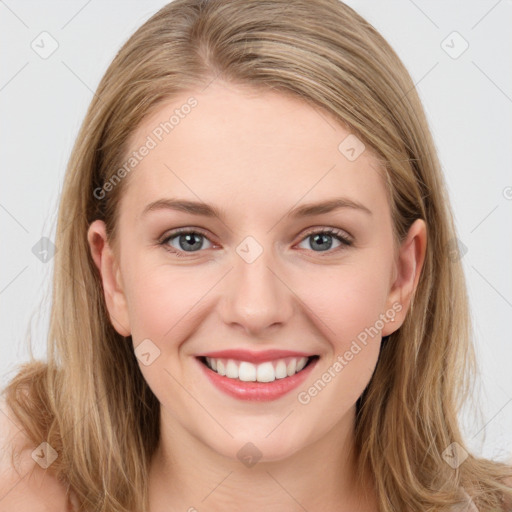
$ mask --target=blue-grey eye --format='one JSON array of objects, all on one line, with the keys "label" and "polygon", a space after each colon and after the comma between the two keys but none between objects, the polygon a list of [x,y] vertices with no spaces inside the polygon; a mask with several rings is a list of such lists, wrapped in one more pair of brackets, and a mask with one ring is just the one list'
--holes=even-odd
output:
[{"label": "blue-grey eye", "polygon": [[333,248],[336,248],[342,245],[348,245],[348,241],[341,236],[333,232],[324,230],[311,233],[306,236],[301,243],[308,242],[306,241],[311,240],[310,247],[306,247],[306,249],[311,249],[316,252],[323,252],[327,251],[333,247],[333,239],[338,242],[338,245]]},{"label": "blue-grey eye", "polygon": [[[175,234],[168,237],[164,242],[169,245],[174,249],[186,252],[195,252],[198,250],[202,249],[203,241],[208,240],[204,235],[195,232],[189,231],[191,232],[184,232]],[[177,241],[178,247],[172,243]]]}]

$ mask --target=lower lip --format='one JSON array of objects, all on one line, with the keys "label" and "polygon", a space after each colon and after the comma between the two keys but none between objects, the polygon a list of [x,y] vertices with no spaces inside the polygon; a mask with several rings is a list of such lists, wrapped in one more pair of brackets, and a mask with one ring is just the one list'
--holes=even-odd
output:
[{"label": "lower lip", "polygon": [[241,381],[238,379],[233,379],[220,375],[208,367],[198,359],[196,359],[205,374],[216,387],[228,395],[235,398],[243,400],[262,401],[268,401],[275,400],[288,393],[302,384],[312,371],[318,361],[318,358],[312,361],[301,371],[292,376],[266,383]]}]

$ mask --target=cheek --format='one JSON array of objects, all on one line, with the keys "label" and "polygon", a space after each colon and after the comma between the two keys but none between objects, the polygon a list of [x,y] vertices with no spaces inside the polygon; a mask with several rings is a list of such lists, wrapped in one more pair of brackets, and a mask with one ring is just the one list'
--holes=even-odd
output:
[{"label": "cheek", "polygon": [[308,387],[301,389],[297,396],[298,402],[304,406],[304,410],[330,411],[329,415],[322,418],[325,424],[334,425],[349,408],[353,406],[369,382],[375,369],[379,354],[381,342],[381,332],[384,325],[382,317],[386,312],[386,301],[389,279],[388,267],[383,263],[376,262],[372,267],[365,265],[341,265],[327,275],[319,271],[312,287],[303,293],[304,301],[314,314],[309,316],[315,319],[315,326],[325,339],[326,357],[317,378]]},{"label": "cheek", "polygon": [[367,264],[362,258],[356,263],[333,265],[327,271],[320,269],[308,275],[307,284],[303,277],[297,277],[297,284],[298,294],[307,306],[318,320],[317,324],[336,350],[341,349],[348,343],[366,329],[377,324],[377,329],[382,330],[382,323],[379,319],[381,314],[385,313],[387,296],[389,291],[390,267],[385,261],[373,261],[372,265]]},{"label": "cheek", "polygon": [[178,344],[182,337],[186,336],[192,325],[197,325],[197,315],[201,315],[202,308],[208,303],[208,291],[214,287],[219,278],[219,270],[213,270],[209,267],[180,266],[175,264],[163,264],[159,261],[155,261],[154,257],[142,255],[138,258],[133,257],[126,267],[127,279],[126,293],[133,340],[135,344],[148,337],[160,347],[169,346],[175,339]]},{"label": "cheek", "polygon": [[[156,357],[148,366],[140,359],[139,366],[146,381],[155,394],[162,402],[169,390],[174,389],[176,398],[181,395],[171,375],[183,382],[184,378],[176,357],[176,352],[192,330],[191,325],[198,325],[194,320],[198,308],[197,303],[207,290],[200,278],[187,275],[178,269],[171,269],[165,266],[139,265],[131,275],[127,289],[128,305],[134,350],[143,342],[150,347],[151,357]],[[148,339],[156,345],[147,344]]]},{"label": "cheek", "polygon": [[134,341],[144,338],[152,338],[158,343],[191,308],[190,302],[194,295],[191,291],[193,284],[188,280],[188,287],[184,286],[179,274],[174,274],[175,278],[170,278],[173,274],[156,268],[148,272],[136,272],[128,289],[128,305],[133,337]]}]

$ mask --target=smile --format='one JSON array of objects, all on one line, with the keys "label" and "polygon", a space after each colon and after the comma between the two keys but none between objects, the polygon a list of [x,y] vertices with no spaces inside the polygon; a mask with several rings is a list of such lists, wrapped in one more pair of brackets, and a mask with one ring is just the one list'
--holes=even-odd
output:
[{"label": "smile", "polygon": [[231,359],[214,358],[208,357],[201,358],[202,362],[208,366],[211,370],[222,376],[232,379],[236,379],[245,382],[272,382],[277,379],[283,379],[294,375],[304,369],[314,358],[318,358],[318,356],[310,357],[289,357],[280,359],[273,361],[269,361],[258,364],[254,364],[250,362]]},{"label": "smile", "polygon": [[319,359],[318,355],[307,357],[288,357],[257,363],[252,363],[241,360],[208,357],[200,356],[195,358],[204,375],[213,386],[224,394],[239,400],[250,401],[273,401],[289,393],[303,384],[315,367]]}]

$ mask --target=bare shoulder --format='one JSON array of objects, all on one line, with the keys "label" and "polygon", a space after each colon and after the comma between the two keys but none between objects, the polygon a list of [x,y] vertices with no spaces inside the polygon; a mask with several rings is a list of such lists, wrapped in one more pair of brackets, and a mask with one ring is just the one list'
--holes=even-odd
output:
[{"label": "bare shoulder", "polygon": [[21,512],[64,512],[68,511],[66,492],[63,484],[36,462],[32,456],[35,447],[26,448],[20,452],[19,456],[12,459],[13,449],[17,450],[23,447],[27,442],[28,438],[19,426],[12,412],[8,407],[3,398],[0,398],[0,512],[10,512],[14,510]]}]

